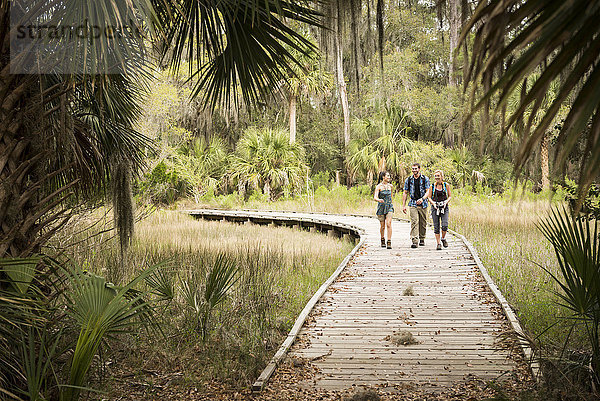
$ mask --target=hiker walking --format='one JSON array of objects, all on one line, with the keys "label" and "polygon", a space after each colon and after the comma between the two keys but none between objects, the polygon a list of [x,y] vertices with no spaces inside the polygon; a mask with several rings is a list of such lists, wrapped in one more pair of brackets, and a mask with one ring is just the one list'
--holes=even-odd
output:
[{"label": "hiker walking", "polygon": [[[391,249],[392,223],[392,217],[394,211],[392,201],[392,187],[390,174],[386,171],[379,172],[379,184],[376,186],[374,194],[374,199],[378,204],[376,214],[380,222],[381,247]],[[387,245],[385,239],[385,230],[387,227]]]},{"label": "hiker walking", "polygon": [[[437,243],[436,250],[441,250],[443,245],[444,247],[448,247],[446,236],[448,228],[449,214],[449,208],[448,204],[451,198],[450,187],[444,180],[444,175],[442,170],[436,170],[434,173],[434,183],[429,187],[424,199],[431,199],[432,203],[431,212],[434,227],[434,231]],[[440,224],[441,226],[441,240],[440,237]]]},{"label": "hiker walking", "polygon": [[412,248],[417,248],[417,245],[424,246],[424,242],[426,233],[427,215],[426,213],[428,205],[427,200],[424,198],[430,185],[429,178],[420,172],[421,167],[419,163],[413,163],[411,167],[412,171],[412,176],[408,177],[404,184],[404,190],[402,202],[403,206],[403,212],[406,213],[406,200],[410,196],[408,204],[410,211]]}]

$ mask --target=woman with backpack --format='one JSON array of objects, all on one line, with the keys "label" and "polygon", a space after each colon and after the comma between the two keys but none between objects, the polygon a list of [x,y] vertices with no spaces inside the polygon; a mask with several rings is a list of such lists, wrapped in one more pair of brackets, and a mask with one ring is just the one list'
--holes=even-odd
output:
[{"label": "woman with backpack", "polygon": [[[432,200],[431,214],[433,222],[435,235],[437,242],[436,250],[441,250],[443,243],[443,247],[448,247],[446,236],[448,228],[449,214],[449,209],[448,204],[451,198],[450,187],[444,180],[443,170],[436,170],[434,174],[434,183],[430,186],[424,199],[428,198]],[[440,236],[440,224],[441,226],[441,239]]]}]

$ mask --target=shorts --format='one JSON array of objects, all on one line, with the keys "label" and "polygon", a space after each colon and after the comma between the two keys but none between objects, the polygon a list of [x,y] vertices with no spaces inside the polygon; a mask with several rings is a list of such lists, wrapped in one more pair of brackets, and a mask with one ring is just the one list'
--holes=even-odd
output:
[{"label": "shorts", "polygon": [[385,221],[388,215],[393,215],[393,211],[392,211],[385,215],[379,214],[377,214],[377,216],[378,220],[382,222]]}]

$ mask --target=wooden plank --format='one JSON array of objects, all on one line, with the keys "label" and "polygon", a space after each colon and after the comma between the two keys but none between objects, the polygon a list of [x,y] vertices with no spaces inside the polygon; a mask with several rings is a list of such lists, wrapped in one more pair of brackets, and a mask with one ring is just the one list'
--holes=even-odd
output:
[{"label": "wooden plank", "polygon": [[498,367],[502,370],[509,370],[514,368],[514,363],[501,358],[490,358],[484,359],[475,355],[473,358],[459,358],[431,359],[421,358],[417,360],[406,359],[388,360],[382,360],[363,358],[344,359],[338,358],[334,359],[328,358],[322,361],[319,361],[317,365],[319,369],[346,369],[357,370],[394,369],[399,367],[418,368],[425,370],[429,368],[434,369],[446,366],[452,366],[456,368],[462,367],[469,368],[474,367],[489,369],[491,365]]},{"label": "wooden plank", "polygon": [[[408,354],[412,352],[422,353],[422,352],[442,354],[452,354],[460,351],[469,354],[474,354],[487,353],[492,354],[501,352],[502,353],[506,351],[483,347],[476,344],[451,344],[421,343],[394,348],[381,346],[379,347],[373,346],[363,349],[353,348],[353,355],[372,355],[372,350],[376,350],[378,349],[385,350],[385,353],[391,353],[391,351],[400,351]],[[339,352],[346,353],[345,348],[337,350],[331,346],[321,346],[311,345],[304,354],[312,353],[318,355],[323,351],[335,353]]]}]

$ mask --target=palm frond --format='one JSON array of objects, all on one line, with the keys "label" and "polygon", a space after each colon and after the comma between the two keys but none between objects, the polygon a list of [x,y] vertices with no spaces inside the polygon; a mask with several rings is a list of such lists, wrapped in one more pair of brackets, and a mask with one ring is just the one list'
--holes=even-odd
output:
[{"label": "palm frond", "polygon": [[571,317],[575,323],[583,323],[586,330],[588,344],[592,351],[592,366],[594,375],[598,380],[598,369],[600,365],[600,252],[599,223],[586,218],[573,216],[564,208],[554,208],[549,216],[538,224],[540,230],[553,246],[559,266],[558,274],[547,271],[560,289],[557,293],[561,303],[567,310],[571,311]]},{"label": "palm frond", "polygon": [[[600,93],[597,89],[600,84],[600,24],[600,3],[581,0],[567,2],[552,0],[543,2],[511,0],[481,0],[462,32],[461,41],[476,27],[475,40],[469,68],[466,72],[465,86],[470,80],[478,83],[472,88],[473,111],[486,107],[493,98],[497,100],[496,113],[507,103],[512,94],[518,91],[522,82],[531,77],[534,72],[539,71],[531,87],[524,91],[519,105],[509,118],[505,132],[522,119],[529,108],[530,117],[539,111],[543,116],[535,125],[531,119],[525,128],[515,166],[517,175],[529,158],[533,150],[555,121],[562,105],[570,105],[570,110],[561,125],[558,137],[556,172],[562,171],[568,156],[582,137],[585,143],[585,155],[580,177],[580,187],[584,189],[597,177],[600,169]],[[556,97],[542,110],[542,101],[549,87],[557,82],[559,87]],[[481,85],[484,89],[482,96],[476,96]]]},{"label": "palm frond", "polygon": [[184,60],[188,62],[190,74],[196,82],[192,96],[203,95],[205,100],[213,106],[219,103],[229,103],[236,87],[240,88],[243,99],[249,104],[255,104],[282,81],[294,75],[293,65],[301,65],[289,49],[296,49],[307,56],[316,46],[287,24],[284,20],[292,20],[319,26],[319,14],[304,2],[297,3],[279,0],[208,1],[180,0],[171,3],[154,0],[155,7],[165,29],[164,36],[167,44],[164,55],[176,70]]},{"label": "palm frond", "polygon": [[78,271],[66,272],[70,279],[71,289],[69,296],[69,313],[76,321],[80,329],[78,338],[71,363],[69,386],[65,387],[61,398],[68,401],[77,400],[93,359],[106,335],[121,332],[144,321],[151,321],[152,308],[145,298],[146,293],[135,289],[138,284],[154,273],[160,266],[153,266],[139,274],[129,283],[122,287],[117,287],[106,282],[105,278]]}]

